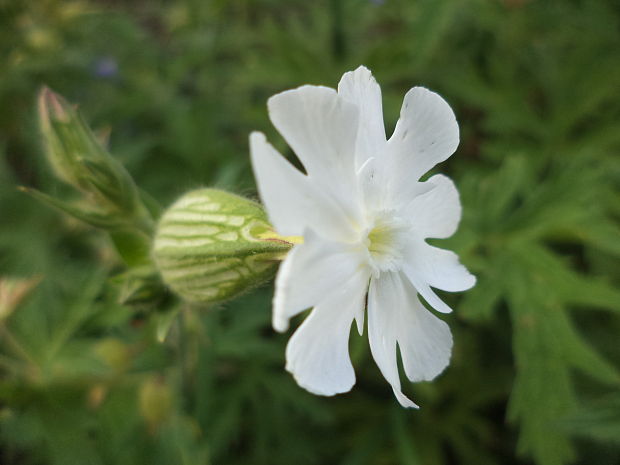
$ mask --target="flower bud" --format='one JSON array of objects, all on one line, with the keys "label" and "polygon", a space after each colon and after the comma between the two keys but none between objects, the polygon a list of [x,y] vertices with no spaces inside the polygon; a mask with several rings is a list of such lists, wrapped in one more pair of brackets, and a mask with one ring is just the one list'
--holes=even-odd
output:
[{"label": "flower bud", "polygon": [[[117,227],[118,223],[139,225],[141,230],[149,229],[150,215],[143,203],[139,190],[124,167],[106,151],[75,108],[60,96],[47,88],[43,88],[40,93],[38,103],[40,126],[47,158],[56,176],[84,194],[83,199],[87,208],[60,204],[56,201],[53,206],[60,208],[96,226]],[[38,195],[39,199],[51,204],[54,200]]]},{"label": "flower bud", "polygon": [[65,182],[72,185],[85,187],[80,178],[79,173],[79,165],[76,158],[71,156],[71,152],[64,147],[62,138],[58,137],[55,126],[59,124],[69,124],[71,120],[70,111],[72,111],[69,105],[58,95],[45,86],[39,93],[38,104],[39,122],[42,135],[45,143],[45,147],[47,158],[55,174]]},{"label": "flower bud", "polygon": [[253,201],[216,189],[199,189],[183,196],[163,214],[157,229],[154,242],[154,258],[165,283],[186,301],[204,303],[219,302],[233,297],[265,281],[275,273],[277,263],[291,247],[292,243],[274,233],[261,206]]},{"label": "flower bud", "polygon": [[105,149],[104,144],[94,135],[77,110],[64,99],[47,88],[42,88],[38,102],[40,126],[47,159],[55,175],[74,188],[81,194],[76,201],[66,201],[25,186],[20,189],[45,204],[62,211],[93,226],[107,230],[117,250],[127,265],[131,267],[151,264],[149,255],[154,225],[154,218],[159,212],[154,202],[138,188],[125,168]]}]

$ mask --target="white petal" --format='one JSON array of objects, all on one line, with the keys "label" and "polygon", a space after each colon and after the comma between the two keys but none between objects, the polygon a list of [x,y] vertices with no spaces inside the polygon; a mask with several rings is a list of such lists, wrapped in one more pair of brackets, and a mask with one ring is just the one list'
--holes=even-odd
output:
[{"label": "white petal", "polygon": [[407,264],[405,268],[410,269],[412,274],[418,275],[418,279],[435,288],[450,292],[458,292],[467,290],[474,286],[476,282],[476,278],[460,263],[457,255],[453,252],[432,246],[419,239],[410,241],[407,245],[405,255]]},{"label": "white petal", "polygon": [[452,110],[445,100],[437,94],[421,87],[414,87],[405,96],[400,116],[394,132],[387,145],[386,158],[387,170],[394,181],[393,194],[398,195],[408,183],[419,180],[421,176],[437,164],[448,158],[457,148],[459,141],[459,131],[455,116]]},{"label": "white petal", "polygon": [[356,195],[355,156],[355,146],[358,128],[359,114],[357,106],[340,97],[334,89],[318,86],[307,85],[275,95],[268,100],[269,115],[274,125],[283,136],[300,159],[306,170],[310,179],[322,189],[333,194],[336,200],[344,206],[348,214],[354,216],[359,214]]},{"label": "white petal", "polygon": [[413,199],[434,189],[436,186],[428,182],[419,182],[413,181],[399,186],[397,196],[393,188],[393,179],[388,171],[382,157],[372,157],[363,164],[358,171],[358,178],[366,209],[370,211],[380,211],[385,208],[396,209],[401,211],[404,218],[411,217],[407,206]]},{"label": "white petal", "polygon": [[407,304],[401,297],[402,293],[395,293],[396,282],[401,280],[397,273],[384,273],[377,279],[371,279],[368,297],[368,327],[370,347],[373,357],[385,379],[389,382],[397,399],[403,407],[416,407],[418,406],[402,393],[397,361],[396,346],[399,333],[399,309]]},{"label": "white petal", "polygon": [[408,265],[403,266],[403,271],[413,286],[429,305],[439,312],[444,313],[451,313],[452,309],[440,298],[437,295],[430,287],[419,273],[412,267]]},{"label": "white petal", "polygon": [[430,312],[421,304],[415,290],[406,278],[401,280],[401,288],[403,292],[403,302],[400,311],[401,318],[398,328],[398,341],[406,375],[412,382],[432,380],[444,370],[449,364],[453,342],[449,326]]},{"label": "white petal", "polygon": [[348,352],[348,343],[351,324],[356,313],[363,307],[368,281],[363,272],[357,272],[345,283],[341,283],[340,289],[317,305],[291,338],[286,348],[286,369],[293,374],[298,384],[313,393],[328,396],[349,391],[355,382],[355,376]]},{"label": "white petal", "polygon": [[269,144],[263,134],[258,132],[253,132],[250,136],[250,148],[252,164],[259,192],[270,218],[278,233],[285,235],[301,235],[306,227],[310,226],[329,237],[340,238],[350,238],[352,233],[350,223],[346,221],[345,215],[339,204],[330,199],[325,193],[321,191],[303,174],[294,167]]},{"label": "white petal", "polygon": [[426,182],[417,184],[430,185],[432,188],[422,195],[416,195],[404,210],[405,214],[411,221],[412,226],[422,238],[446,238],[452,236],[457,229],[461,216],[461,206],[458,192],[453,182],[444,175],[435,175]]},{"label": "white petal", "polygon": [[369,294],[369,331],[371,348],[374,357],[384,376],[392,386],[399,401],[405,407],[416,406],[402,394],[398,372],[396,352],[396,342],[400,350],[406,375],[412,382],[432,380],[445,369],[449,362],[453,343],[451,333],[447,324],[433,315],[422,306],[413,287],[403,275],[398,273],[389,273],[372,282]]},{"label": "white petal", "polygon": [[348,72],[343,75],[338,85],[338,94],[346,100],[356,105],[360,111],[359,122],[359,129],[357,135],[357,144],[356,161],[358,169],[371,157],[375,157],[381,154],[385,148],[386,138],[383,118],[381,89],[369,70],[365,66],[360,66],[354,71]]},{"label": "white petal", "polygon": [[352,275],[364,270],[363,264],[363,256],[351,249],[350,245],[329,241],[318,236],[311,230],[307,230],[304,235],[304,243],[296,246],[289,253],[280,267],[276,280],[276,287],[273,304],[273,328],[283,333],[288,327],[289,319],[298,313],[319,303],[341,289],[344,283],[348,281]]}]

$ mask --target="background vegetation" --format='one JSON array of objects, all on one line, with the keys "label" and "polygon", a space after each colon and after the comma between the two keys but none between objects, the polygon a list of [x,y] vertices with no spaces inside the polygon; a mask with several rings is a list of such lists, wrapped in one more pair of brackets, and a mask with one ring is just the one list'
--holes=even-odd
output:
[{"label": "background vegetation", "polygon": [[[4,464],[342,464],[603,465],[620,463],[620,129],[620,12],[616,0],[348,0],[338,1],[218,0],[122,1],[68,0],[0,1],[0,462]],[[335,86],[342,73],[363,64],[371,68],[383,88],[387,128],[394,127],[403,95],[412,85],[424,85],[442,94],[455,109],[462,133],[459,151],[438,169],[454,178],[461,191],[465,215],[458,234],[447,242],[478,277],[478,286],[463,295],[446,296],[457,311],[447,319],[456,337],[452,365],[438,380],[406,387],[422,410],[401,409],[372,361],[365,339],[353,336],[351,350],[359,380],[351,393],[333,398],[317,398],[299,388],[283,368],[286,336],[270,330],[270,286],[219,307],[183,312],[164,345],[155,341],[153,312],[118,304],[114,277],[124,268],[105,234],[41,205],[16,190],[17,185],[30,185],[63,198],[67,187],[55,180],[44,160],[36,120],[35,94],[44,83],[79,105],[91,126],[109,135],[109,148],[142,187],[164,206],[189,189],[209,185],[254,196],[246,136],[256,128],[287,149],[269,123],[265,103],[271,94],[306,83]],[[27,295],[15,279],[35,288]]]}]

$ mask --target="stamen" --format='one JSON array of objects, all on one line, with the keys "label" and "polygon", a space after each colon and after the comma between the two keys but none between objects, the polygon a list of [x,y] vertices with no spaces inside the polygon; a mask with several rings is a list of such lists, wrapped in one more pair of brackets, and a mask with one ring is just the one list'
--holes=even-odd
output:
[{"label": "stamen", "polygon": [[367,248],[369,256],[369,263],[375,275],[388,271],[395,271],[400,268],[403,258],[403,251],[406,239],[410,229],[409,225],[397,217],[391,212],[382,212],[376,216],[368,230],[364,243]]}]

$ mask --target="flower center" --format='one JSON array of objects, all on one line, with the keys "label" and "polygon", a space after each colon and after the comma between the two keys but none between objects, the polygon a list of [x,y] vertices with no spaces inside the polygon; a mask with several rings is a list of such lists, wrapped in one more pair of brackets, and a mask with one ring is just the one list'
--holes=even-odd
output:
[{"label": "flower center", "polygon": [[407,223],[397,217],[390,210],[377,215],[371,223],[367,233],[365,242],[369,255],[369,263],[375,276],[382,272],[391,271],[395,271],[399,269],[403,259],[403,250],[408,233],[410,229]]}]

